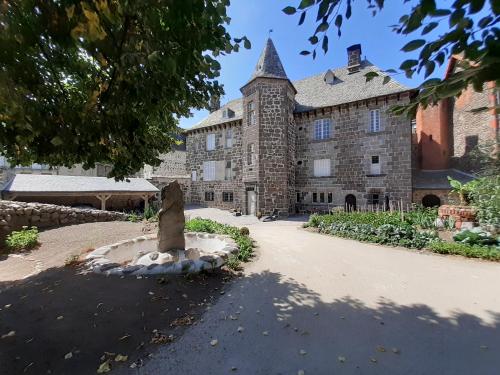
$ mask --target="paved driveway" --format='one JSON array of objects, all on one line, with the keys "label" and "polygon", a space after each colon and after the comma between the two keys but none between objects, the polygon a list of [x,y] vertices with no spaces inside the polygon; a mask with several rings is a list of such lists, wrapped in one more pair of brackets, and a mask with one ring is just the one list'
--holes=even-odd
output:
[{"label": "paved driveway", "polygon": [[145,366],[136,370],[140,374],[300,374],[301,369],[306,374],[500,374],[500,264],[427,254],[367,244],[320,235],[300,229],[300,222],[292,221],[261,223],[250,217],[236,218],[224,212],[211,209],[189,209],[188,215],[208,217],[229,223],[248,226],[259,247],[256,260],[245,268],[245,276],[238,280],[204,316],[204,321],[192,327],[174,344],[162,347]]}]

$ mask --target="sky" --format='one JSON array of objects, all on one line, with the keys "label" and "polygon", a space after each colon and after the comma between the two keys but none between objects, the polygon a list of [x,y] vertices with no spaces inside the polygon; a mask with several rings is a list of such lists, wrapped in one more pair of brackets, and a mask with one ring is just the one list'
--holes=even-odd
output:
[{"label": "sky", "polygon": [[[300,51],[311,48],[308,39],[316,29],[315,14],[307,14],[306,20],[302,26],[298,26],[298,15],[290,16],[283,14],[282,9],[287,5],[297,6],[300,0],[232,0],[228,13],[232,20],[227,29],[232,37],[248,36],[253,46],[249,51],[241,47],[240,52],[219,58],[222,68],[218,81],[224,85],[225,96],[220,99],[222,105],[241,96],[240,88],[249,80],[268,36],[272,38],[287,74],[291,81],[304,78],[324,72],[331,68],[341,67],[347,65],[347,55],[346,48],[354,44],[361,44],[363,56],[382,69],[398,68],[401,62],[415,56],[401,51],[402,46],[419,35],[403,36],[393,33],[389,26],[397,23],[400,17],[410,11],[411,7],[401,1],[386,1],[386,7],[374,17],[366,7],[366,0],[353,1],[353,16],[348,20],[344,20],[341,38],[337,36],[335,28],[329,34],[329,51],[325,56],[321,50],[314,61],[311,56],[300,56]],[[187,129],[199,122],[209,113],[205,110],[193,111],[193,117],[180,119],[180,126]],[[416,87],[425,80],[422,73],[409,80],[402,74],[393,78],[410,87]],[[445,70],[445,65],[435,71],[431,77],[442,77]],[[437,28],[430,36],[439,32],[443,29]],[[270,28],[273,32],[269,33]]]}]

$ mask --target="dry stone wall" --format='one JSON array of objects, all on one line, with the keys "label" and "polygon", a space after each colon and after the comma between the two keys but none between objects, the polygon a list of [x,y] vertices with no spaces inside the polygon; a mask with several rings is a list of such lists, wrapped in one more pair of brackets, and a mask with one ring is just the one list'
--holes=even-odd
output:
[{"label": "dry stone wall", "polygon": [[123,213],[118,212],[95,210],[83,210],[70,207],[47,204],[0,200],[0,241],[1,239],[0,248],[3,243],[3,238],[12,231],[21,229],[24,226],[35,226],[39,228],[45,228],[62,226],[76,224],[95,222],[122,220],[127,220],[127,215]]}]

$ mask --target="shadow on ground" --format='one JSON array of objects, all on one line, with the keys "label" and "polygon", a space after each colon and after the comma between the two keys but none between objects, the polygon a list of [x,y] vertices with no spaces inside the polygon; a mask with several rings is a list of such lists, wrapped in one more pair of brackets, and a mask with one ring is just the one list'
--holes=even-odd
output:
[{"label": "shadow on ground", "polygon": [[[126,364],[111,362],[114,369],[124,366],[128,367],[134,361],[144,359],[159,345],[150,343],[154,335],[153,331],[158,329],[157,342],[168,341],[168,335],[173,334],[176,340],[185,329],[185,324],[196,321],[205,307],[216,301],[231,275],[221,272],[190,277],[146,277],[139,279],[133,276],[122,278],[91,274],[81,274],[75,267],[50,268],[37,275],[22,281],[0,283],[0,336],[14,331],[16,335],[0,338],[0,371],[1,375],[28,374],[90,374],[95,373],[105,352],[126,355],[130,358]],[[64,359],[70,351],[72,358]],[[115,356],[108,355],[105,357],[114,360]]]},{"label": "shadow on ground", "polygon": [[[500,316],[498,312],[491,313],[488,323],[472,315],[457,311],[448,317],[441,316],[427,305],[401,305],[381,297],[377,305],[371,306],[348,296],[328,302],[323,301],[318,294],[293,280],[285,279],[278,273],[264,272],[237,280],[229,291],[205,317],[205,323],[190,328],[182,338],[167,350],[163,347],[137,374],[197,374],[202,368],[204,374],[216,374],[231,373],[231,369],[242,374],[297,374],[301,368],[308,374],[472,374],[491,375],[500,373]],[[215,348],[209,345],[211,339],[219,339]],[[237,316],[238,320],[230,320],[227,316]],[[244,327],[244,332],[238,332],[238,326]],[[185,355],[193,352],[197,355]]]}]

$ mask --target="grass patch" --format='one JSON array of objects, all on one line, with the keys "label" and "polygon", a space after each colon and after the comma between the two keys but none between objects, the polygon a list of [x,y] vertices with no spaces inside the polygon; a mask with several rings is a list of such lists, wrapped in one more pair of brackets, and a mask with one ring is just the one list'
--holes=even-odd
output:
[{"label": "grass patch", "polygon": [[442,254],[446,254],[459,255],[471,258],[478,258],[496,261],[500,261],[500,249],[493,247],[482,246],[476,245],[470,245],[463,243],[439,242],[432,242],[429,247],[431,251]]},{"label": "grass patch", "polygon": [[230,256],[226,264],[232,269],[240,269],[240,262],[245,262],[249,261],[253,254],[253,242],[249,235],[248,228],[244,227],[240,229],[236,227],[219,223],[213,220],[198,218],[193,218],[195,219],[188,220],[185,225],[185,230],[191,232],[202,232],[226,235],[230,236],[235,241],[239,248],[238,255]]},{"label": "grass patch", "polygon": [[19,231],[14,231],[8,235],[5,242],[8,250],[11,251],[18,251],[31,249],[38,245],[38,231],[37,227],[33,227],[29,228],[25,226]]}]

